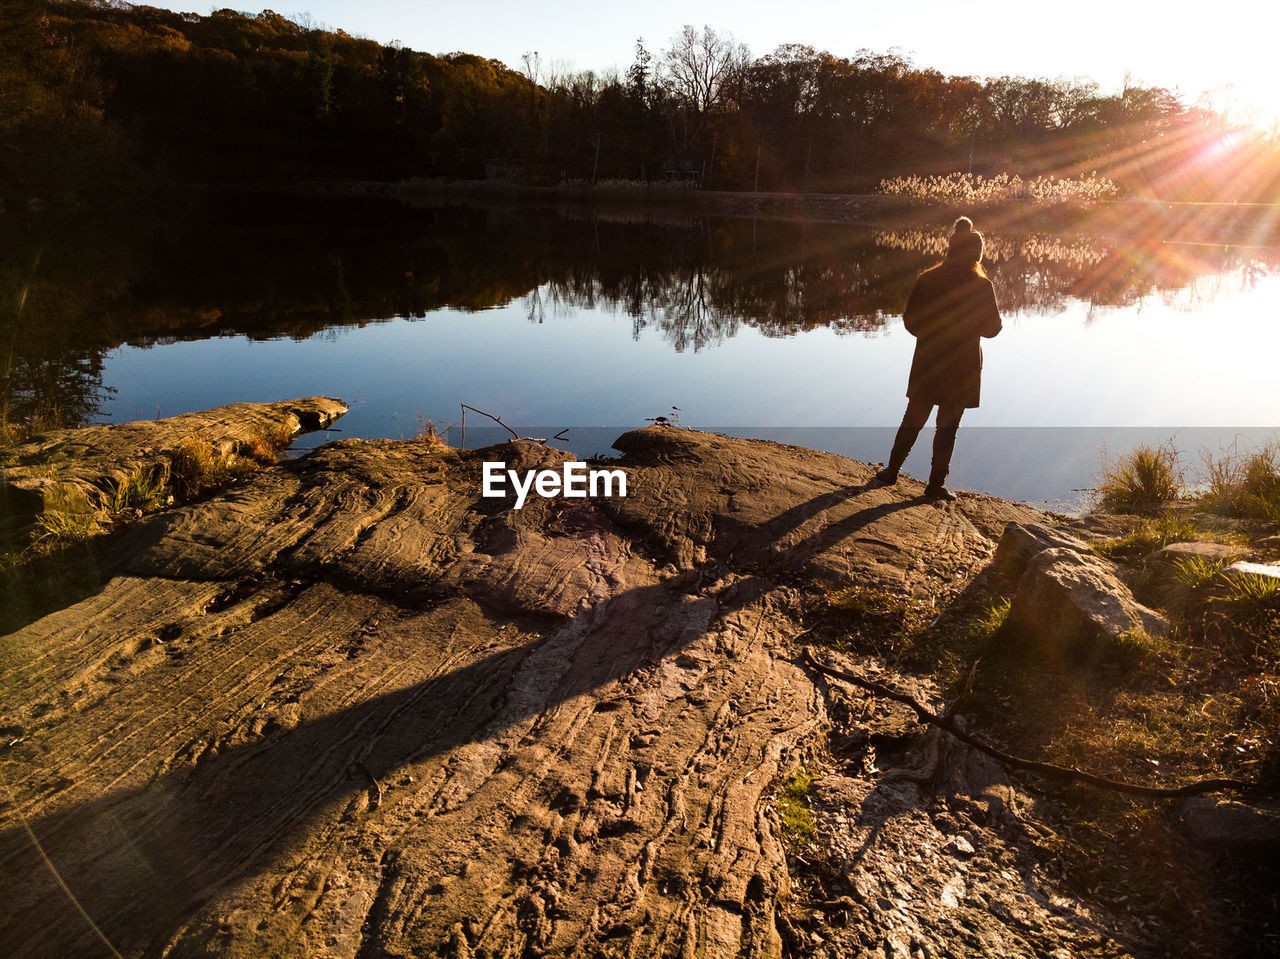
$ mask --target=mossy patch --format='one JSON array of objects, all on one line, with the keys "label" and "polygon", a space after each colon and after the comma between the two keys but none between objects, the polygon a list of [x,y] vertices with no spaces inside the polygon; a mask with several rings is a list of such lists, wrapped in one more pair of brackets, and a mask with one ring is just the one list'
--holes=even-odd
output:
[{"label": "mossy patch", "polygon": [[781,818],[783,839],[789,848],[805,848],[814,841],[816,834],[815,822],[811,804],[812,800],[814,777],[806,767],[801,766],[785,780],[777,796],[776,807]]}]

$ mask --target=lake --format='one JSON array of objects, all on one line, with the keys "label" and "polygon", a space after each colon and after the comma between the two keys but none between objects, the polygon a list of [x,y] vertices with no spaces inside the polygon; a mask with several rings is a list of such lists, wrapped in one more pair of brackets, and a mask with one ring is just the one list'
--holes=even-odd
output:
[{"label": "lake", "polygon": [[[429,421],[462,444],[460,403],[493,412],[523,435],[568,434],[561,446],[582,455],[607,454],[615,436],[664,415],[686,426],[830,450],[868,461],[884,460],[899,419],[914,340],[902,327],[900,312],[914,276],[939,258],[951,221],[943,212],[935,229],[738,218],[666,220],[529,206],[411,208],[391,203],[245,196],[221,199],[194,215],[101,223],[33,222],[3,250],[6,280],[21,310],[7,315],[5,402],[11,419],[53,409],[67,422],[111,422],[170,415],[231,402],[321,394],[342,397],[352,407],[335,432],[304,438],[303,447],[339,437],[411,437]],[[1276,248],[1002,228],[978,219],[1004,319],[1003,334],[986,342],[982,406],[965,414],[949,485],[1068,510],[1078,510],[1104,459],[1142,442],[1177,446],[1193,481],[1204,449],[1247,448],[1274,438],[1280,425],[1280,280]],[[464,443],[472,447],[504,438],[500,428],[469,412]],[[915,477],[928,472],[927,431],[904,470]]]}]

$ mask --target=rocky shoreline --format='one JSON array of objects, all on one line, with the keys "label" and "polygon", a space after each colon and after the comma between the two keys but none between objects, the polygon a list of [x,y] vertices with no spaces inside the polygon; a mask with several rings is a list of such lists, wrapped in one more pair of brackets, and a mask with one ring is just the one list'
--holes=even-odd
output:
[{"label": "rocky shoreline", "polygon": [[[497,459],[516,469],[560,469],[569,455],[527,442],[468,452],[425,441],[338,441],[235,482],[220,493],[137,518],[95,553],[99,588],[23,623],[0,642],[5,800],[0,837],[0,873],[8,877],[0,950],[9,955],[394,956],[1155,955],[1162,937],[1139,917],[1071,890],[1047,864],[1058,839],[1036,795],[993,760],[904,711],[813,671],[802,656],[834,595],[880,596],[946,624],[994,570],[997,545],[1010,527],[1064,531],[1058,517],[980,495],[935,504],[910,479],[888,489],[872,482],[874,467],[817,451],[653,426],[618,438],[629,493],[623,498],[481,498],[482,462]],[[330,423],[346,406],[314,398],[147,424],[125,446],[159,458],[208,424],[294,417],[300,426]],[[38,451],[61,450],[87,505],[112,469],[69,455],[89,440],[65,435],[7,455],[12,498],[52,509]],[[824,645],[828,662],[880,678],[940,711],[950,694],[945,679],[852,646]],[[803,771],[812,834],[796,831],[778,797]],[[872,624],[879,608],[863,604],[854,618]]]}]

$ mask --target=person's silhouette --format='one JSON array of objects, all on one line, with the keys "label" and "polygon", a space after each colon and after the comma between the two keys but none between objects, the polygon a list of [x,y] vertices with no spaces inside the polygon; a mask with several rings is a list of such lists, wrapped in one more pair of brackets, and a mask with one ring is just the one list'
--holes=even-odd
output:
[{"label": "person's silhouette", "polygon": [[917,277],[904,312],[904,325],[917,339],[907,390],[908,404],[886,465],[875,477],[884,484],[895,483],[902,465],[934,406],[938,406],[931,470],[925,496],[952,501],[956,497],[944,486],[963,410],[979,406],[982,357],[980,338],[997,336],[1002,327],[993,287],[981,264],[984,241],[967,216],[956,219],[945,259]]}]

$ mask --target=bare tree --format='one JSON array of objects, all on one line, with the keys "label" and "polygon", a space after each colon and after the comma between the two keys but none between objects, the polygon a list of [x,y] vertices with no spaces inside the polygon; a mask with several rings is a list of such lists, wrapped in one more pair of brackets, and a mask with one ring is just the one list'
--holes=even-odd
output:
[{"label": "bare tree", "polygon": [[659,73],[676,107],[677,149],[686,150],[705,125],[709,116],[724,105],[733,86],[751,59],[747,46],[736,42],[730,33],[719,33],[709,26],[705,26],[700,34],[690,25],[685,25],[681,33],[672,39],[670,48],[663,52]]},{"label": "bare tree", "polygon": [[540,55],[538,50],[524,52],[521,57],[522,67],[521,72],[535,85],[541,85],[542,64]]}]

